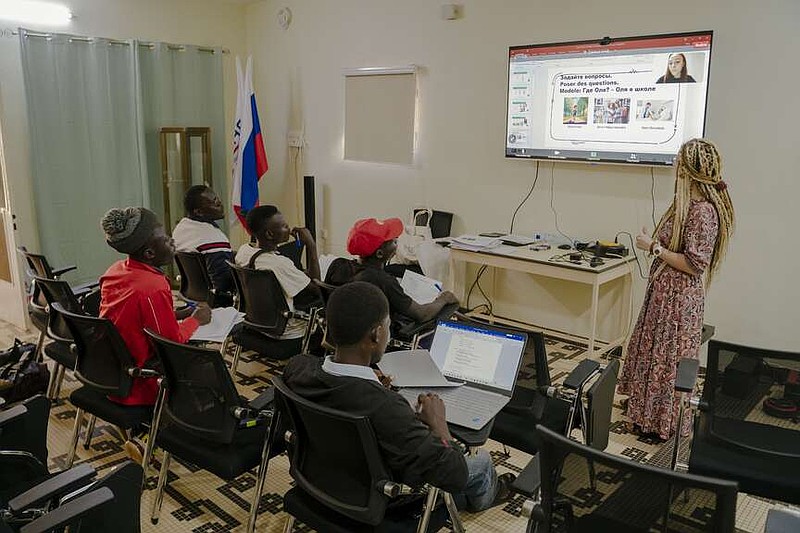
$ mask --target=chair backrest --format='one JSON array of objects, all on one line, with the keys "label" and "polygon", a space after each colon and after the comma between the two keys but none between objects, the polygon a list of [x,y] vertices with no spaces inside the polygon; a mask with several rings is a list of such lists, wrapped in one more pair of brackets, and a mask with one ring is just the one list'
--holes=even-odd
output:
[{"label": "chair backrest", "polygon": [[[37,276],[33,279],[40,289],[45,299],[50,306],[55,303],[59,303],[65,310],[78,314],[84,314],[82,306],[79,303],[70,286],[67,282],[62,280],[48,279]],[[72,336],[61,314],[57,313],[49,313],[47,334],[54,340],[64,342],[72,342]]]},{"label": "chair backrest", "polygon": [[[560,532],[608,531],[631,532],[667,531],[730,533],[734,532],[737,491],[736,482],[704,477],[658,468],[596,450],[567,438],[539,425],[536,429],[540,440],[539,455],[541,467],[541,503],[544,515],[543,533]],[[689,498],[687,502],[680,495],[681,491]]]},{"label": "chair backrest", "polygon": [[776,395],[787,397],[800,394],[800,374],[797,369],[800,353],[757,348],[711,339],[708,345],[707,363],[700,411],[697,422],[699,437],[722,441],[739,448],[744,452],[768,457],[775,454],[800,460],[800,432],[792,419],[783,419],[767,414],[761,407],[765,399]]},{"label": "chair backrest", "polygon": [[195,252],[176,252],[175,259],[180,275],[180,293],[187,299],[198,302],[210,302],[212,298],[211,290],[213,287],[205,259],[201,253]]},{"label": "chair backrest", "polygon": [[[29,452],[44,465],[47,465],[48,454],[47,441],[47,435],[50,407],[50,401],[42,395],[36,395],[22,402],[3,411],[0,416],[0,450],[12,450]],[[13,414],[17,412],[16,416],[3,416]]]},{"label": "chair backrest", "polygon": [[291,240],[291,241],[283,244],[277,247],[277,251],[279,254],[289,258],[299,270],[304,270],[302,264],[302,257],[304,246],[301,242],[299,247],[296,240]]},{"label": "chair backrest", "polygon": [[242,404],[234,383],[219,351],[191,345],[177,343],[160,336],[148,330],[144,330],[151,339],[157,355],[162,364],[167,391],[164,409],[172,422],[208,441],[228,444],[232,442],[238,423],[233,411]]},{"label": "chair backrest", "polygon": [[232,265],[233,272],[240,298],[240,311],[244,311],[246,321],[262,330],[269,335],[277,337],[283,334],[288,323],[289,308],[282,289],[274,273],[268,270],[258,270],[237,265]]},{"label": "chair backrest", "polygon": [[598,450],[605,450],[608,444],[612,409],[619,368],[619,359],[610,359],[597,380],[592,384],[587,392],[588,408],[587,427],[585,434],[586,444]]},{"label": "chair backrest", "polygon": [[63,505],[84,495],[105,487],[111,490],[114,496],[113,501],[94,512],[86,515],[81,521],[80,531],[108,531],[113,528],[114,533],[137,533],[141,532],[140,521],[140,505],[143,480],[143,467],[131,461],[125,461],[103,477],[62,498],[59,504]]},{"label": "chair backrest", "polygon": [[121,397],[128,397],[134,379],[127,372],[136,365],[125,343],[114,324],[108,319],[79,314],[66,310],[59,302],[51,304],[50,313],[60,313],[73,337],[77,356],[75,375],[82,383],[106,394]]},{"label": "chair backrest", "polygon": [[34,253],[27,251],[27,249],[23,247],[18,247],[18,252],[24,257],[31,272],[40,277],[49,279],[53,279],[54,276],[52,268],[44,255]]},{"label": "chair backrest", "polygon": [[332,510],[362,523],[377,525],[383,520],[388,499],[378,488],[391,479],[383,459],[369,419],[331,409],[305,399],[288,388],[281,378],[276,377],[272,379],[275,387],[275,401],[284,426],[291,432],[292,438],[287,444],[290,462],[290,474],[302,490]]}]

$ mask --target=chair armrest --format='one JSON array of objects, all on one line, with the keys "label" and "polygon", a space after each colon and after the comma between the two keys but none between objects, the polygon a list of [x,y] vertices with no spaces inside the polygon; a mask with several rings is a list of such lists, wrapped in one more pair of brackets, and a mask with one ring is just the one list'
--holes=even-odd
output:
[{"label": "chair armrest", "polygon": [[82,464],[52,477],[15,497],[8,502],[8,508],[15,513],[41,504],[48,500],[60,497],[69,493],[86,484],[86,482],[95,476],[96,472],[89,464]]},{"label": "chair armrest", "polygon": [[69,265],[55,269],[52,270],[52,273],[56,278],[66,273],[77,269],[77,265]]},{"label": "chair armrest", "polygon": [[775,507],[768,511],[764,533],[794,533],[800,530],[800,511],[788,508],[779,508]]},{"label": "chair armrest", "polygon": [[539,489],[541,484],[541,476],[539,455],[534,455],[526,466],[511,485],[512,490],[528,497],[533,497]]},{"label": "chair armrest", "polygon": [[563,387],[576,390],[592,375],[599,370],[600,366],[598,362],[587,359],[583,359],[577,366],[565,379],[563,383]]},{"label": "chair armrest", "polygon": [[27,413],[27,408],[23,405],[19,404],[7,409],[3,410],[0,414],[0,429],[6,424],[14,421],[23,416]]},{"label": "chair armrest", "polygon": [[102,487],[72,500],[60,506],[21,528],[19,533],[43,533],[58,530],[63,527],[74,523],[77,519],[86,514],[97,509],[114,500],[114,495],[110,488],[106,487]]},{"label": "chair armrest", "polygon": [[699,368],[699,359],[682,358],[679,362],[677,369],[675,384],[675,390],[681,392],[691,392],[694,390],[697,380]]},{"label": "chair armrest", "polygon": [[263,392],[256,398],[248,402],[248,408],[258,411],[262,411],[274,402],[275,390],[273,386],[271,386]]}]

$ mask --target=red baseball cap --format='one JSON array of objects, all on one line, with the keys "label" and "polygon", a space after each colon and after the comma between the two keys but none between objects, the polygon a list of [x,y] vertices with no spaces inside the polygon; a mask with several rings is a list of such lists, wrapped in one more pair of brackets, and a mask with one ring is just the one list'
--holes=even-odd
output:
[{"label": "red baseball cap", "polygon": [[367,257],[373,255],[384,242],[397,238],[402,233],[404,228],[402,220],[398,218],[391,218],[380,221],[374,218],[358,220],[348,233],[347,249],[350,254],[363,257]]}]

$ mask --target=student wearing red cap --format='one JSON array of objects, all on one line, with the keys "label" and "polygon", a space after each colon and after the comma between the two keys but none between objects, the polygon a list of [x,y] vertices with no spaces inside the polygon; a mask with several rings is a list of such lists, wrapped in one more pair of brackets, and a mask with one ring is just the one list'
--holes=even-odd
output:
[{"label": "student wearing red cap", "polygon": [[356,266],[354,280],[368,282],[381,289],[389,301],[392,318],[394,323],[398,315],[404,315],[419,323],[433,320],[448,304],[457,304],[458,300],[452,292],[443,290],[433,302],[422,304],[416,302],[404,292],[397,278],[388,273],[383,269],[396,253],[398,236],[403,232],[403,223],[398,217],[381,220],[370,218],[357,221],[351,229],[348,236],[347,247],[348,252],[359,257],[359,264]]}]

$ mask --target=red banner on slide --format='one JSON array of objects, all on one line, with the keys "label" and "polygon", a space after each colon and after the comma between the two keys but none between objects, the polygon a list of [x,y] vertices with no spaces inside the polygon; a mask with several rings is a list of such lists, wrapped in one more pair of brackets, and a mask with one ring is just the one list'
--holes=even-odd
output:
[{"label": "red banner on slide", "polygon": [[511,48],[509,54],[512,59],[521,56],[527,57],[547,55],[610,52],[629,50],[663,48],[667,50],[676,48],[689,46],[701,49],[711,47],[711,34],[671,36],[613,40],[608,44],[602,45],[598,41],[544,45],[535,45]]}]

